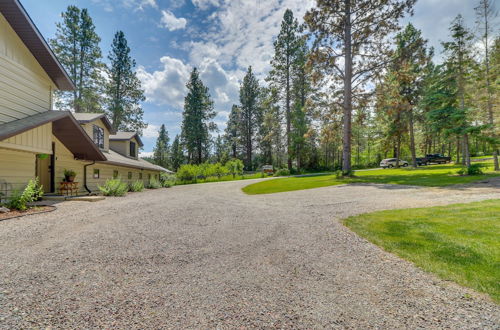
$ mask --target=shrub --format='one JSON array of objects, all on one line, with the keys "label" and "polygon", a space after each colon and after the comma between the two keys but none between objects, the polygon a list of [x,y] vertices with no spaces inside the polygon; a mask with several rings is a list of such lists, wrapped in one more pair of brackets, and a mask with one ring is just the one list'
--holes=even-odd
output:
[{"label": "shrub", "polygon": [[220,180],[220,177],[229,173],[228,169],[220,163],[215,163],[217,164],[213,164],[213,171],[214,175],[218,177]]},{"label": "shrub", "polygon": [[124,196],[128,190],[128,185],[124,182],[122,182],[120,178],[115,178],[117,179],[107,179],[103,187],[98,185],[99,190],[101,191],[104,196]]},{"label": "shrub", "polygon": [[150,189],[157,189],[162,187],[162,184],[161,186],[160,182],[153,178],[151,178],[148,184],[147,188]]},{"label": "shrub", "polygon": [[196,179],[197,174],[197,170],[196,166],[188,164],[184,165],[182,165],[178,170],[176,174],[177,178],[182,181],[185,182],[190,182]]},{"label": "shrub", "polygon": [[144,190],[144,184],[142,180],[138,180],[130,184],[129,185],[129,191],[134,192],[140,192]]},{"label": "shrub", "polygon": [[237,174],[242,175],[243,173],[244,165],[242,161],[238,159],[234,159],[229,161],[225,164],[230,174],[232,174],[232,175],[234,179]]},{"label": "shrub", "polygon": [[176,180],[176,176],[174,174],[162,173],[160,175],[160,183],[162,187],[168,188],[174,185],[175,185]]},{"label": "shrub", "polygon": [[284,169],[279,169],[275,172],[274,176],[290,176],[290,171],[288,169],[282,168]]},{"label": "shrub", "polygon": [[480,164],[471,164],[467,169],[467,174],[470,175],[479,175],[483,174],[482,167],[481,169],[482,165]]},{"label": "shrub", "polygon": [[23,211],[27,209],[27,204],[37,200],[43,196],[43,191],[42,187],[39,183],[38,178],[33,179],[35,180],[30,180],[25,188],[22,192],[18,191],[14,191],[11,196],[7,201],[6,206],[11,209],[15,209]]}]

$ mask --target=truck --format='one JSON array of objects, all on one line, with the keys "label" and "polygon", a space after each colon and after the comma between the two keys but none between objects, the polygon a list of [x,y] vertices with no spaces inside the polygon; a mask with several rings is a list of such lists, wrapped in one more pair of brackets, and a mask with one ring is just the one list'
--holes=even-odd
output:
[{"label": "truck", "polygon": [[427,159],[427,163],[432,163],[443,164],[451,162],[451,157],[448,157],[441,154],[428,154],[424,157]]}]

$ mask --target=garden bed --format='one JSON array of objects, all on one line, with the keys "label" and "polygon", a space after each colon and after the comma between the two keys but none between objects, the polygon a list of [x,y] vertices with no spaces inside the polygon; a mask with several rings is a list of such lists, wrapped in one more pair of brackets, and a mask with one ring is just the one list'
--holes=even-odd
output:
[{"label": "garden bed", "polygon": [[0,221],[30,215],[48,212],[54,211],[57,208],[53,206],[33,206],[35,207],[31,207],[24,211],[14,210],[12,210],[6,213],[0,213]]}]

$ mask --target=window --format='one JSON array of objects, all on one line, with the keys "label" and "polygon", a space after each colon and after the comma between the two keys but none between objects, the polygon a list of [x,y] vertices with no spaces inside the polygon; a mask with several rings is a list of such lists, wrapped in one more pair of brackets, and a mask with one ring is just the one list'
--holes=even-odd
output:
[{"label": "window", "polygon": [[132,178],[132,172],[128,172],[128,179],[131,180]]},{"label": "window", "polygon": [[143,174],[141,173],[143,172],[139,173],[139,179],[143,180],[141,179],[143,179]]},{"label": "window", "polygon": [[113,177],[114,179],[118,178],[118,172],[119,171],[115,170],[113,172]]},{"label": "window", "polygon": [[148,181],[151,181],[151,174],[148,174]]},{"label": "window", "polygon": [[104,147],[104,129],[96,125],[93,125],[93,140],[96,145],[100,148],[103,149]]},{"label": "window", "polygon": [[94,169],[93,172],[93,178],[95,179],[99,179],[100,177],[100,173],[99,169]]},{"label": "window", "polygon": [[130,157],[136,157],[136,143],[131,141],[130,144],[130,149],[129,153]]}]

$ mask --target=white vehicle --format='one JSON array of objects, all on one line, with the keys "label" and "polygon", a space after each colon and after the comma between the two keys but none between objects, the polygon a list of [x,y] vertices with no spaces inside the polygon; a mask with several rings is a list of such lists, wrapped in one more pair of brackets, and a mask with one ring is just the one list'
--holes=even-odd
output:
[{"label": "white vehicle", "polygon": [[[384,168],[391,168],[396,167],[397,163],[397,159],[395,158],[391,158],[387,159],[383,159],[380,164],[380,167]],[[403,167],[407,167],[409,164],[408,162],[400,159],[399,162],[399,166]]]}]

